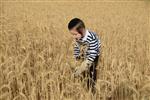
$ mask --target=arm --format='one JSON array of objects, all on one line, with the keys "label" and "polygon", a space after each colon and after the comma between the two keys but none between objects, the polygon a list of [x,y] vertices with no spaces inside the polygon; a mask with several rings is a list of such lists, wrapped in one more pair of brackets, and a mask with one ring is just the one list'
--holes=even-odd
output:
[{"label": "arm", "polygon": [[78,42],[75,42],[74,47],[74,56],[76,60],[80,59],[79,53],[80,55],[80,47]]},{"label": "arm", "polygon": [[98,57],[99,53],[100,41],[98,39],[94,39],[89,42],[88,54],[89,54],[87,58],[87,60],[92,61],[90,62],[94,62],[94,61],[97,55]]}]

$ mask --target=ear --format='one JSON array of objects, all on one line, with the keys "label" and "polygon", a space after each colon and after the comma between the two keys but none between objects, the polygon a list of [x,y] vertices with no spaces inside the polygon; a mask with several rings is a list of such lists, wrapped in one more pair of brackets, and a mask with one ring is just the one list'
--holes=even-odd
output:
[{"label": "ear", "polygon": [[83,29],[81,28],[77,28],[77,32],[81,34],[83,33]]}]

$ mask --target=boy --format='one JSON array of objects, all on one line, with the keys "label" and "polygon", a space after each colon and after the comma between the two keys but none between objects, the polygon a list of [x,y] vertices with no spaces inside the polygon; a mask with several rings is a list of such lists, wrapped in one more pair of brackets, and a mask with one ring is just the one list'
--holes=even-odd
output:
[{"label": "boy", "polygon": [[[90,87],[92,91],[95,91],[94,86],[95,86],[96,78],[96,68],[98,61],[100,50],[100,41],[96,33],[90,31],[86,29],[84,23],[81,19],[77,18],[75,18],[71,20],[68,25],[68,28],[70,32],[73,36],[73,37],[75,40],[74,54],[75,58],[77,61],[82,58],[84,59],[82,63],[81,62],[81,66],[76,68],[74,73],[75,77],[79,76],[84,73],[86,72],[87,73],[89,78],[88,79],[87,86],[89,90]],[[81,47],[83,47],[83,50],[81,50]]]}]

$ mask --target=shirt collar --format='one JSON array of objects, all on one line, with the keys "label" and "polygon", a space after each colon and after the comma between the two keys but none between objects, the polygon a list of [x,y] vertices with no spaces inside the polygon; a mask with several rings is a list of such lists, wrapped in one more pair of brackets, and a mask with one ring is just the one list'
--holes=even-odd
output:
[{"label": "shirt collar", "polygon": [[82,39],[83,41],[87,40],[88,35],[90,34],[88,30],[86,29],[85,35]]}]

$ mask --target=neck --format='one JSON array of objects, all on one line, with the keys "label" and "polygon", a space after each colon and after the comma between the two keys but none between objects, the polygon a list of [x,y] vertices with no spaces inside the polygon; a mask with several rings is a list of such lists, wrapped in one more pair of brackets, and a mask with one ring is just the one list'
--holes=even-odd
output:
[{"label": "neck", "polygon": [[83,38],[84,37],[86,33],[86,29],[84,29],[82,33]]}]

